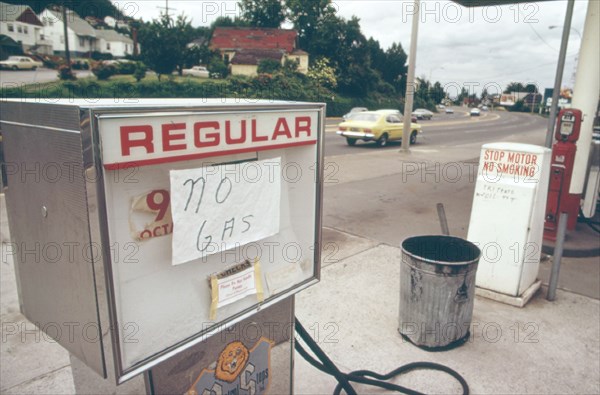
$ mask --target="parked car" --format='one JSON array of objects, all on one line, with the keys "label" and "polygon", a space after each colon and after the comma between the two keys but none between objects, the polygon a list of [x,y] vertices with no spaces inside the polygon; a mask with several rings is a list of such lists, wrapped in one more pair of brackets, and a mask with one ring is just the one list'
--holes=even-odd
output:
[{"label": "parked car", "polygon": [[413,115],[417,117],[417,119],[431,119],[433,116],[433,112],[430,111],[426,109],[417,109],[413,111],[412,114]]},{"label": "parked car", "polygon": [[[375,141],[378,146],[386,146],[389,141],[402,139],[403,129],[403,122],[400,114],[386,111],[367,111],[354,115],[351,120],[346,121],[339,124],[337,134],[346,138],[347,144],[351,146],[355,145],[358,140],[369,141]],[[422,132],[421,125],[417,124],[411,122],[410,144],[414,144],[417,140],[417,135]]]},{"label": "parked car", "polygon": [[351,109],[349,113],[343,115],[342,117],[344,120],[348,120],[355,114],[363,112],[368,111],[368,109],[364,107],[355,107]]},{"label": "parked car", "polygon": [[0,61],[0,69],[21,70],[35,70],[39,67],[43,67],[43,63],[32,59],[30,57],[20,56],[10,56],[6,61]]},{"label": "parked car", "polygon": [[473,108],[470,112],[470,115],[473,116],[480,116],[481,110],[477,108]]},{"label": "parked car", "polygon": [[481,110],[483,111],[487,111],[490,109],[485,105],[481,107]]},{"label": "parked car", "polygon": [[194,66],[189,69],[183,69],[182,71],[182,75],[187,76],[191,76],[203,78],[209,78],[209,72],[206,67],[202,66]]},{"label": "parked car", "polygon": [[454,114],[454,110],[451,108],[447,107],[446,109],[445,107],[445,113],[448,114]]}]

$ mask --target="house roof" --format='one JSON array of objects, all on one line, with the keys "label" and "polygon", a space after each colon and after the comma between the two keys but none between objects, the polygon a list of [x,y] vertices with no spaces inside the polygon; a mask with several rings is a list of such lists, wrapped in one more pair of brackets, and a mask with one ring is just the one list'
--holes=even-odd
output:
[{"label": "house roof", "polygon": [[[95,29],[86,21],[80,18],[74,11],[67,9],[67,27],[72,30],[75,34],[79,36],[96,37]],[[45,9],[41,14],[49,13],[57,20],[62,21],[62,15],[60,11],[56,10]]]},{"label": "house roof", "polygon": [[294,51],[297,32],[294,30],[267,28],[216,27],[213,33],[210,46],[214,49],[227,50],[235,50],[239,49],[248,50],[271,50],[278,49],[289,53]]},{"label": "house roof", "polygon": [[95,31],[97,39],[103,39],[110,42],[116,42],[133,43],[132,39],[111,29],[97,29]]},{"label": "house roof", "polygon": [[0,2],[0,21],[5,22],[12,22],[16,21],[30,24],[39,26],[43,26],[43,25],[32,9],[28,6],[24,5],[17,5]]},{"label": "house roof", "polygon": [[250,50],[240,50],[236,51],[230,62],[231,64],[238,65],[258,65],[262,60],[269,59],[275,60],[280,62],[284,54],[283,50],[273,50],[255,49]]},{"label": "house roof", "polygon": [[308,55],[308,53],[302,50],[298,49],[294,50],[291,54],[292,55],[297,55],[299,56],[304,55]]},{"label": "house roof", "polygon": [[206,43],[207,39],[206,37],[199,37],[189,42],[187,45],[188,49],[190,47],[196,46],[200,47],[204,45]]}]

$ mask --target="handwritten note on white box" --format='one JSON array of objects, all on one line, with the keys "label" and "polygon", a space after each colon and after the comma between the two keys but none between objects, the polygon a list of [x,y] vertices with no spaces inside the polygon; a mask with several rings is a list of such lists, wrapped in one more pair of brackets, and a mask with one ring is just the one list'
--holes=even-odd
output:
[{"label": "handwritten note on white box", "polygon": [[171,207],[174,225],[172,248],[172,264],[177,265],[244,245],[277,234],[280,226],[281,158],[266,160],[170,171]]}]

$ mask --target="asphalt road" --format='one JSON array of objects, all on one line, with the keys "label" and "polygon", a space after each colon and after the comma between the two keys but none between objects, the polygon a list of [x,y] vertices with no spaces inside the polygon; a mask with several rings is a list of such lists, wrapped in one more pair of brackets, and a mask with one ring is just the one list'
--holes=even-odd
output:
[{"label": "asphalt road", "polygon": [[[57,70],[44,68],[40,68],[34,71],[30,70],[18,70],[20,71],[4,70],[0,70],[0,83],[4,89],[11,86],[19,86],[23,84],[29,84],[51,82],[59,79]],[[77,77],[84,78],[92,75],[91,71],[87,70],[74,70]]]},{"label": "asphalt road", "polygon": [[[419,136],[416,144],[410,147],[436,150],[444,147],[465,144],[482,144],[495,141],[503,137],[521,132],[544,129],[546,125],[546,119],[524,113],[515,113],[503,111],[484,112],[478,117],[470,117],[466,108],[454,107],[455,114],[436,114],[432,120],[420,120],[423,132]],[[325,139],[325,156],[331,156],[367,152],[374,150],[396,150],[401,146],[401,142],[391,142],[385,147],[379,147],[373,142],[359,142],[353,147],[347,145],[345,138],[338,136],[335,132],[342,119],[327,119]]]}]

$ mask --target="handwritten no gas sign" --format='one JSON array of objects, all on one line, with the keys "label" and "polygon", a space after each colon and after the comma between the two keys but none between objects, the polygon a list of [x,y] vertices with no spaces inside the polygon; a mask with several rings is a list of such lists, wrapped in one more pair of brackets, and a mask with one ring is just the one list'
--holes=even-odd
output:
[{"label": "handwritten no gas sign", "polygon": [[281,158],[205,167],[195,169],[175,170],[170,171],[171,205],[174,226],[172,242],[172,264],[177,265],[241,246],[279,233],[280,216],[281,174]]}]

